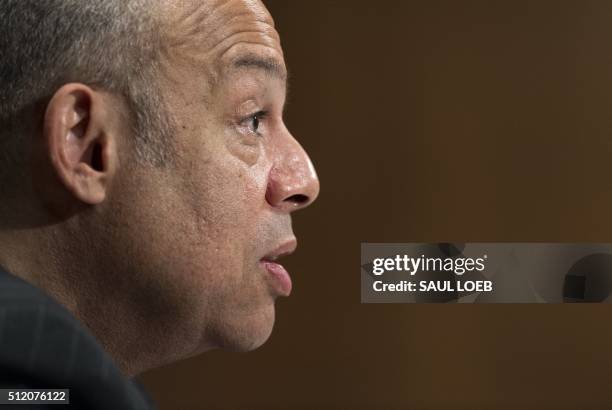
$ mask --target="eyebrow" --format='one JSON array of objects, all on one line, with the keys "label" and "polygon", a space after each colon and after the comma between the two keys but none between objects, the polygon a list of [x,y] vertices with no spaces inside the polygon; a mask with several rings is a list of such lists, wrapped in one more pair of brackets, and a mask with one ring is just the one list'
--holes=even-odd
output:
[{"label": "eyebrow", "polygon": [[245,55],[239,57],[233,61],[232,66],[235,68],[246,68],[263,70],[269,74],[282,80],[286,81],[288,76],[285,68],[275,58],[268,58],[252,55]]}]

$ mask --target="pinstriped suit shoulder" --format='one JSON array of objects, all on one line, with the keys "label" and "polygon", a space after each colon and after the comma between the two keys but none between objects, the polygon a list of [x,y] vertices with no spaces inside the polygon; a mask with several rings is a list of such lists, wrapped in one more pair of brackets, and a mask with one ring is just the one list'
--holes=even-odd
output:
[{"label": "pinstriped suit shoulder", "polygon": [[[124,377],[110,357],[102,348],[93,336],[71,313],[42,291],[26,282],[0,269],[0,384],[9,387],[25,386],[31,388],[70,388],[71,409],[124,409],[128,410],[153,409],[153,403],[136,381]],[[59,405],[51,405],[51,409],[61,409]]]}]

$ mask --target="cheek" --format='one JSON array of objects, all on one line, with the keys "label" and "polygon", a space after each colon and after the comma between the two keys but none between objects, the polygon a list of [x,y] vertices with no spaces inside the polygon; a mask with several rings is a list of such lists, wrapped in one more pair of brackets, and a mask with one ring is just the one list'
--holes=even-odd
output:
[{"label": "cheek", "polygon": [[265,170],[258,165],[248,166],[228,152],[225,156],[219,155],[219,160],[203,164],[190,175],[186,175],[182,180],[201,181],[184,185],[180,197],[183,218],[191,226],[183,226],[190,237],[193,245],[199,252],[215,258],[218,263],[236,264],[241,261],[252,263],[259,246],[257,239],[258,233],[262,231],[261,227],[265,224],[266,206],[265,194],[266,184]]},{"label": "cheek", "polygon": [[[240,281],[243,274],[255,269],[264,252],[261,233],[268,231],[269,219],[266,198],[267,177],[269,169],[263,144],[259,136],[252,140],[232,134],[220,128],[205,130],[200,137],[185,137],[183,154],[176,166],[173,184],[173,200],[176,217],[165,228],[181,233],[180,242],[185,248],[183,254],[189,261],[181,261],[189,271],[199,270],[201,280]],[[222,283],[217,283],[212,288],[218,288]]]}]

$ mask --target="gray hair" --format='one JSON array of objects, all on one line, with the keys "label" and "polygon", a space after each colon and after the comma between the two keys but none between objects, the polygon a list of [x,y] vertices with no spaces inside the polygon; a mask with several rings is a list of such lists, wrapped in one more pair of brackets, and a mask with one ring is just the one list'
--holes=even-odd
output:
[{"label": "gray hair", "polygon": [[79,82],[121,95],[129,107],[133,118],[134,144],[138,159],[155,166],[163,165],[170,157],[168,137],[173,127],[163,104],[161,93],[154,80],[159,64],[159,56],[162,40],[159,25],[152,10],[156,0],[0,0],[0,149],[3,153],[0,168],[6,167],[12,157],[18,156],[23,137],[19,129],[23,113],[48,100],[61,85],[71,82]]}]

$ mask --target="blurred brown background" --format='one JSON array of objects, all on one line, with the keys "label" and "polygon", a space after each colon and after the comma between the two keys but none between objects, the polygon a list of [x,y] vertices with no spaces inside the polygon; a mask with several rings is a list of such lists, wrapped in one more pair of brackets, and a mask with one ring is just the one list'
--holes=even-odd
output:
[{"label": "blurred brown background", "polygon": [[295,227],[302,246],[286,263],[294,279],[294,294],[278,303],[274,335],[262,349],[246,354],[215,352],[147,373],[141,379],[163,409],[612,409],[612,307],[599,305],[361,305],[359,298],[359,242],[520,241],[585,241],[612,242],[612,34],[612,1],[428,1],[294,1],[268,0],[280,32],[292,77],[287,123],[315,161],[322,183],[321,197],[312,208],[296,214]]}]

